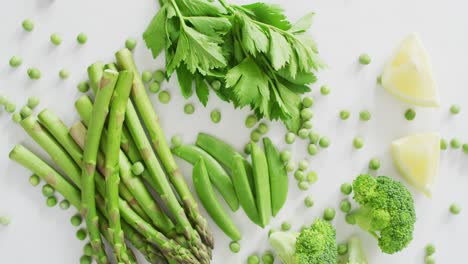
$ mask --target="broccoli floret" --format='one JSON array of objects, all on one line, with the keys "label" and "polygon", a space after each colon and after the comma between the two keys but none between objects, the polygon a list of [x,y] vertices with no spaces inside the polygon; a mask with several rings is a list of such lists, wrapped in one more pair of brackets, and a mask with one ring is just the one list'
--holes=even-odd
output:
[{"label": "broccoli floret", "polygon": [[413,197],[406,187],[401,183],[386,176],[373,177],[369,175],[360,175],[353,182],[354,199],[361,207],[352,212],[351,215],[360,227],[371,234],[378,239],[378,245],[384,253],[392,254],[402,250],[412,241],[414,226],[416,220],[416,216]]},{"label": "broccoli floret", "polygon": [[361,241],[358,236],[354,235],[348,241],[348,251],[347,264],[368,264],[367,259]]},{"label": "broccoli floret", "polygon": [[321,219],[317,219],[310,228],[306,228],[301,231],[301,233],[289,232],[275,232],[270,237],[270,243],[284,264],[335,264],[337,257],[336,232],[333,226],[329,223]]}]

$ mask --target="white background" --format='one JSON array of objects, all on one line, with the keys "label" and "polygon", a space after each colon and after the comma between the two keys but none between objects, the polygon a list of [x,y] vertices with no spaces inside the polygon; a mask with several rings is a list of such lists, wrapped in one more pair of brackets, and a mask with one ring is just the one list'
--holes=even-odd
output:
[{"label": "white background", "polygon": [[[315,114],[315,125],[318,131],[331,139],[331,146],[310,160],[312,169],[318,172],[319,180],[308,192],[299,191],[292,178],[289,199],[284,209],[264,231],[250,223],[241,210],[232,216],[243,233],[242,250],[237,256],[228,250],[229,239],[210,221],[216,239],[216,246],[213,263],[245,263],[248,254],[261,253],[268,249],[267,234],[269,228],[278,227],[284,221],[290,221],[295,229],[312,222],[327,207],[338,207],[342,196],[339,191],[340,184],[367,170],[369,158],[378,157],[383,162],[379,173],[401,179],[392,163],[389,147],[392,140],[415,132],[440,131],[443,138],[457,137],[462,141],[468,141],[467,87],[468,55],[468,22],[466,1],[404,0],[291,0],[285,1],[275,0],[284,7],[292,21],[312,10],[317,13],[312,32],[319,45],[321,56],[330,67],[322,72],[312,94],[316,97]],[[78,82],[84,79],[86,66],[97,60],[109,61],[128,36],[138,38],[139,42],[135,55],[140,68],[153,70],[162,67],[162,57],[154,62],[141,40],[141,34],[158,7],[155,0],[79,0],[60,1],[42,0],[4,1],[0,13],[0,93],[7,96],[21,107],[29,96],[38,95],[42,100],[38,110],[47,107],[58,113],[70,125],[78,119],[72,105],[79,95],[75,87]],[[10,121],[10,115],[2,111],[0,116],[0,214],[12,217],[12,225],[0,228],[0,263],[78,263],[84,243],[75,238],[76,229],[68,223],[75,210],[63,211],[57,208],[47,208],[39,187],[33,189],[28,183],[29,172],[8,160],[8,152],[17,143],[21,142],[38,149],[20,128]],[[439,263],[461,263],[466,257],[467,213],[452,217],[448,212],[448,206],[455,201],[466,209],[468,205],[467,156],[460,150],[448,150],[442,153],[441,171],[431,200],[414,191],[418,218],[413,241],[407,249],[399,254],[385,255],[380,252],[373,238],[366,234],[362,236],[370,263],[423,263],[424,247],[430,241],[437,246],[436,258]],[[417,116],[414,122],[407,122],[402,115],[409,106],[398,101],[374,83],[387,57],[403,37],[412,32],[418,32],[433,60],[435,75],[440,87],[442,105],[440,109],[426,109],[416,108]],[[167,105],[158,104],[156,96],[151,96],[168,138],[175,134],[181,134],[186,142],[193,142],[198,131],[210,132],[241,148],[248,140],[250,131],[243,126],[248,110],[235,110],[212,95],[206,110],[196,101],[196,113],[192,116],[183,115],[183,101],[174,80],[162,87],[171,91],[173,100]],[[342,213],[338,212],[334,222],[340,242],[359,229],[345,224]],[[272,124],[270,135],[282,148],[285,130],[280,124]],[[292,147],[296,161],[306,158],[306,141],[297,141]],[[38,81],[28,80],[26,72],[28,67],[38,67],[44,76]],[[215,108],[222,109],[222,122],[216,126],[211,123],[208,113]],[[34,19],[36,27],[32,33],[22,32],[21,21],[26,18]],[[9,69],[8,60],[13,55],[22,56],[24,63],[17,69]],[[358,65],[357,58],[364,51],[372,56],[372,64],[364,67]],[[54,31],[64,36],[62,45],[54,48],[49,41],[49,37]],[[359,151],[352,150],[352,140],[356,135],[365,138],[365,147]],[[367,108],[372,114],[372,120],[366,123],[358,121],[358,112]],[[88,43],[80,48],[74,39],[79,32],[85,32],[89,38]],[[306,195],[313,195],[317,204],[311,209],[306,209],[302,202]],[[350,109],[352,118],[345,122],[338,119],[339,109]],[[450,116],[448,107],[455,103],[462,105],[461,115]],[[331,86],[331,95],[322,97],[317,89],[322,83]],[[62,67],[72,72],[69,80],[60,80],[57,73]],[[180,161],[186,177],[190,183],[190,167]]]}]

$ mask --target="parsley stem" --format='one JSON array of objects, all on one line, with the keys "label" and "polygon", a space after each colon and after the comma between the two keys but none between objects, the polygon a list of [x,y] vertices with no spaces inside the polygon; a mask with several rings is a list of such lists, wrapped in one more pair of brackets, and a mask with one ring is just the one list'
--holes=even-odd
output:
[{"label": "parsley stem", "polygon": [[174,1],[176,0],[170,0],[170,1],[172,5],[173,6],[178,18],[179,18],[181,24],[184,28],[186,25],[184,19],[184,17],[179,8],[176,2]]}]

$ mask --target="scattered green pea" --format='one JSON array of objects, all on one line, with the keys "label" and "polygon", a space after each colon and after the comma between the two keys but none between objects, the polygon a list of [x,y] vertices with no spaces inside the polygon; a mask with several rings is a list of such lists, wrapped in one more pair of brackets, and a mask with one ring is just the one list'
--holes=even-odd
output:
[{"label": "scattered green pea", "polygon": [[154,81],[158,83],[162,83],[165,79],[165,72],[162,70],[157,70],[153,72],[153,77]]},{"label": "scattered green pea", "polygon": [[298,184],[298,188],[303,191],[307,191],[310,187],[310,186],[309,182],[308,182],[304,180],[305,181],[300,181]]},{"label": "scattered green pea", "polygon": [[11,223],[11,221],[10,217],[6,216],[0,216],[0,225],[7,226]]},{"label": "scattered green pea", "polygon": [[301,160],[299,163],[299,170],[304,171],[308,169],[309,165],[308,161],[306,160]]},{"label": "scattered green pea", "polygon": [[434,254],[436,250],[435,246],[433,245],[435,244],[430,244],[432,243],[428,244],[425,247],[425,252],[426,256],[430,256]]},{"label": "scattered green pea", "polygon": [[308,137],[309,131],[307,129],[303,128],[301,128],[298,132],[298,134],[299,138],[304,139],[306,139]]},{"label": "scattered green pea", "polygon": [[273,264],[274,260],[274,257],[272,253],[271,252],[267,252],[262,256],[262,260],[264,264]]},{"label": "scattered green pea", "polygon": [[250,135],[250,137],[251,141],[255,142],[259,142],[262,136],[262,134],[256,129],[252,131]]},{"label": "scattered green pea", "polygon": [[133,174],[139,176],[137,175],[141,175],[144,171],[145,170],[144,166],[141,162],[137,162],[133,164],[131,168]]},{"label": "scattered green pea", "polygon": [[212,122],[216,124],[220,122],[222,117],[221,114],[222,113],[218,110],[217,109],[213,110],[210,114],[210,117],[212,121]]},{"label": "scattered green pea", "polygon": [[39,105],[40,101],[39,97],[35,96],[28,98],[27,106],[32,109],[33,109]]},{"label": "scattered green pea", "polygon": [[20,123],[22,119],[22,117],[20,113],[18,112],[16,112],[12,114],[12,121],[15,123]]},{"label": "scattered green pea", "polygon": [[450,107],[450,112],[454,115],[459,114],[461,109],[460,105],[455,104]]},{"label": "scattered green pea", "polygon": [[307,196],[304,200],[304,202],[305,206],[309,208],[312,207],[313,207],[314,203],[314,201],[312,197],[311,196]]},{"label": "scattered green pea", "polygon": [[318,153],[318,149],[316,145],[312,143],[310,143],[307,148],[308,154],[312,156],[316,155]]},{"label": "scattered green pea", "polygon": [[171,96],[169,92],[167,91],[162,91],[158,94],[158,98],[161,103],[166,104],[170,102],[171,98]]},{"label": "scattered green pea", "polygon": [[51,197],[47,197],[46,201],[46,205],[49,207],[53,207],[58,204],[56,203],[58,202],[56,197],[54,196],[49,196]]},{"label": "scattered green pea", "polygon": [[287,162],[291,160],[291,156],[292,156],[290,151],[289,150],[285,150],[280,153],[280,157],[283,162]]},{"label": "scattered green pea", "polygon": [[285,221],[285,223],[284,221],[281,225],[281,230],[284,231],[289,231],[291,229],[291,225],[290,223]]},{"label": "scattered green pea", "polygon": [[453,215],[457,215],[460,214],[461,210],[461,208],[458,204],[454,203],[452,204],[451,205],[449,209],[450,211]]},{"label": "scattered green pea", "polygon": [[182,139],[180,135],[174,135],[171,139],[172,148],[173,147],[178,147],[182,145]]},{"label": "scattered green pea", "polygon": [[334,208],[326,208],[324,211],[323,215],[323,219],[327,221],[331,221],[335,218],[336,212]]},{"label": "scattered green pea", "polygon": [[295,179],[300,182],[301,181],[305,180],[306,177],[303,171],[299,170],[296,170],[294,174]]},{"label": "scattered green pea", "polygon": [[27,106],[23,106],[20,111],[20,114],[22,118],[24,118],[29,117],[32,113],[32,109]]},{"label": "scattered green pea", "polygon": [[416,112],[411,108],[410,108],[406,110],[404,115],[406,119],[406,120],[410,121],[414,120],[416,116]]},{"label": "scattered green pea", "polygon": [[344,183],[340,186],[340,190],[342,194],[347,195],[351,194],[352,190],[352,184],[348,183]]},{"label": "scattered green pea", "polygon": [[324,136],[320,138],[319,141],[319,146],[322,148],[328,148],[330,144],[330,139],[329,141],[328,137]]},{"label": "scattered green pea", "polygon": [[81,93],[85,93],[88,92],[90,87],[89,86],[88,82],[84,81],[80,82],[77,86],[78,91],[83,92]]},{"label": "scattered green pea", "polygon": [[311,183],[309,184],[314,184],[318,179],[317,173],[315,171],[311,171],[307,173],[306,178],[307,182]]},{"label": "scattered green pea", "polygon": [[82,218],[80,214],[75,214],[75,215],[71,217],[70,222],[73,226],[77,227],[77,226],[81,225],[82,221]]},{"label": "scattered green pea", "polygon": [[131,51],[133,51],[137,44],[137,40],[133,38],[127,38],[125,42],[125,47]]},{"label": "scattered green pea", "polygon": [[302,105],[304,108],[308,108],[312,106],[314,103],[314,99],[312,97],[308,96],[307,96],[303,98],[302,101]]},{"label": "scattered green pea", "polygon": [[440,142],[440,149],[442,150],[446,150],[447,148],[448,143],[447,142],[445,139],[441,139]]},{"label": "scattered green pea", "polygon": [[349,119],[350,115],[350,112],[347,110],[341,110],[339,114],[340,118],[340,119],[345,120]]},{"label": "scattered green pea", "polygon": [[84,33],[80,33],[78,34],[76,39],[78,43],[82,45],[86,43],[88,39],[87,35]]},{"label": "scattered green pea", "polygon": [[322,87],[321,85],[320,92],[322,95],[328,95],[330,92],[330,88],[328,86],[324,85]]},{"label": "scattered green pea", "polygon": [[67,79],[69,77],[70,73],[69,71],[65,69],[61,69],[59,72],[59,77],[62,79]]},{"label": "scattered green pea", "polygon": [[314,114],[313,110],[309,108],[305,108],[301,110],[300,115],[303,120],[309,120],[313,118]]},{"label": "scattered green pea", "polygon": [[360,120],[363,121],[369,121],[371,118],[371,114],[368,110],[364,110],[360,112]]},{"label": "scattered green pea", "polygon": [[4,106],[5,111],[9,113],[12,113],[16,111],[16,105],[12,102],[6,102]]},{"label": "scattered green pea", "polygon": [[18,56],[12,56],[9,61],[9,65],[14,68],[15,68],[19,67],[22,63],[22,59]]},{"label": "scattered green pea", "polygon": [[248,259],[247,263],[250,264],[259,264],[260,262],[260,261],[259,257],[255,255],[252,255],[248,257]]},{"label": "scattered green pea", "polygon": [[287,144],[291,144],[294,143],[296,136],[294,133],[290,132],[288,132],[285,136],[285,141]]},{"label": "scattered green pea", "polygon": [[62,200],[59,204],[59,207],[64,210],[67,210],[70,206],[70,202],[67,200],[66,199]]},{"label": "scattered green pea", "polygon": [[356,223],[356,220],[354,215],[352,214],[347,214],[345,218],[345,220],[348,224],[353,225],[357,224]]},{"label": "scattered green pea", "polygon": [[217,90],[219,90],[220,89],[222,84],[221,83],[219,80],[216,80],[212,82],[211,85],[212,89]]},{"label": "scattered green pea", "polygon": [[238,253],[240,250],[240,244],[238,242],[234,241],[232,241],[229,245],[229,247],[231,251],[231,252],[236,253]]},{"label": "scattered green pea", "polygon": [[303,122],[302,127],[306,129],[310,129],[313,128],[313,122],[310,120],[306,120],[308,121]]},{"label": "scattered green pea", "polygon": [[310,143],[315,144],[319,141],[320,136],[316,131],[312,130],[313,131],[310,131],[308,136],[309,138]]},{"label": "scattered green pea", "polygon": [[244,147],[244,153],[248,155],[250,155],[252,150],[252,147],[250,143],[247,143]]},{"label": "scattered green pea", "polygon": [[50,40],[53,45],[58,46],[62,43],[62,39],[60,35],[58,33],[54,33],[50,36]]},{"label": "scattered green pea", "polygon": [[468,154],[468,144],[466,143],[462,145],[463,152],[466,154]]},{"label": "scattered green pea", "polygon": [[365,54],[361,54],[359,57],[359,63],[363,65],[367,65],[371,63],[371,59],[369,55],[364,53]]},{"label": "scattered green pea", "polygon": [[461,147],[461,143],[460,142],[457,138],[453,138],[450,142],[451,147],[454,149],[459,149]]},{"label": "scattered green pea", "polygon": [[148,83],[152,80],[153,76],[151,72],[149,71],[143,71],[141,77],[143,82]]},{"label": "scattered green pea", "polygon": [[351,205],[350,201],[346,200],[342,200],[344,201],[341,201],[340,206],[340,210],[345,213],[349,213],[351,210]]},{"label": "scattered green pea", "polygon": [[49,197],[53,195],[54,195],[55,191],[55,189],[51,186],[52,185],[47,184],[43,185],[42,189],[42,193],[45,197]]},{"label": "scattered green pea", "polygon": [[360,149],[364,146],[364,142],[363,138],[359,137],[355,137],[353,141],[353,145],[355,149]]},{"label": "scattered green pea", "polygon": [[83,228],[79,229],[76,233],[77,240],[78,239],[82,241],[85,240],[87,235],[87,231],[84,229]]},{"label": "scattered green pea", "polygon": [[435,260],[434,256],[425,256],[425,264],[434,264],[436,263]]},{"label": "scattered green pea", "polygon": [[89,256],[85,256],[87,255],[83,256],[80,259],[80,264],[92,264],[92,258]]},{"label": "scattered green pea", "polygon": [[149,86],[148,88],[151,93],[158,93],[161,87],[160,83],[156,82],[152,82]]},{"label": "scattered green pea", "polygon": [[372,158],[369,163],[369,169],[374,170],[378,170],[380,167],[380,163],[379,159],[375,158]]},{"label": "scattered green pea", "polygon": [[34,187],[38,186],[41,181],[40,177],[34,174],[29,177],[29,183],[32,184],[30,185]]},{"label": "scattered green pea", "polygon": [[293,161],[289,161],[288,163],[287,161],[286,167],[285,167],[288,172],[290,172],[294,171],[295,167],[295,165]]},{"label": "scattered green pea", "polygon": [[187,103],[184,107],[184,113],[190,115],[194,113],[195,112],[195,108],[193,104],[189,103]]},{"label": "scattered green pea", "polygon": [[94,252],[94,251],[90,243],[87,243],[83,248],[83,252],[85,256],[92,256]]},{"label": "scattered green pea", "polygon": [[337,246],[337,251],[338,255],[342,256],[347,254],[348,250],[348,247],[347,243],[342,243]]},{"label": "scattered green pea", "polygon": [[268,133],[269,129],[268,125],[265,123],[260,123],[258,126],[257,130],[263,135]]},{"label": "scattered green pea", "polygon": [[257,122],[258,121],[256,116],[252,114],[250,115],[248,115],[245,121],[245,126],[248,128],[253,128]]},{"label": "scattered green pea", "polygon": [[30,79],[35,80],[37,80],[41,78],[41,71],[39,69],[35,68],[29,68],[27,71],[27,73]]},{"label": "scattered green pea", "polygon": [[31,32],[34,28],[34,22],[30,19],[25,19],[24,21],[23,19],[22,25],[23,29],[28,32]]}]

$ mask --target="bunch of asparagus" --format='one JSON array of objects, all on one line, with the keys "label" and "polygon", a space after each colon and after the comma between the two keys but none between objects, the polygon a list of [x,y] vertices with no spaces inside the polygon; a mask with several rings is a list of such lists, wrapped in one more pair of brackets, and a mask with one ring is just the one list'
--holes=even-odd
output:
[{"label": "bunch of asparagus", "polygon": [[[137,263],[134,255],[127,243],[131,244],[137,249],[152,263],[210,263],[213,246],[213,238],[206,221],[199,212],[198,206],[175,162],[156,114],[149,99],[131,53],[127,48],[116,52],[116,64],[95,63],[88,68],[88,73],[90,85],[95,95],[94,102],[85,94],[74,103],[81,120],[68,129],[56,114],[46,109],[41,112],[37,118],[31,115],[19,122],[26,132],[46,151],[63,174],[22,145],[16,145],[10,154],[10,158],[27,168],[57,190],[74,206],[80,211],[86,223],[94,258],[98,263],[110,263],[111,259],[118,263]],[[107,256],[103,244],[103,238],[110,244],[113,250],[113,256]],[[136,164],[144,164],[144,170],[138,177],[132,170]],[[157,193],[159,200],[152,196],[151,192]]]}]

